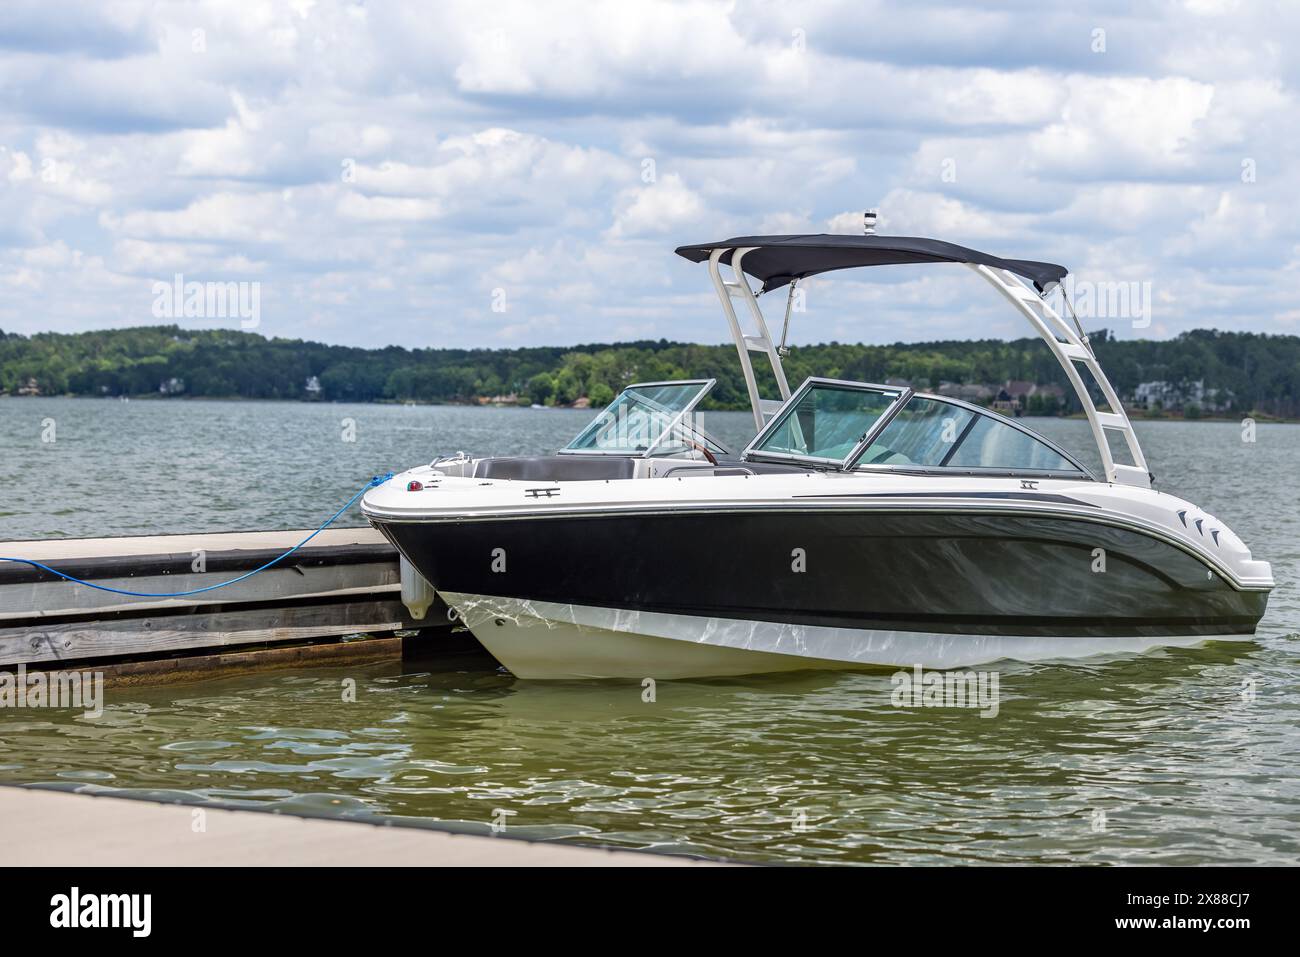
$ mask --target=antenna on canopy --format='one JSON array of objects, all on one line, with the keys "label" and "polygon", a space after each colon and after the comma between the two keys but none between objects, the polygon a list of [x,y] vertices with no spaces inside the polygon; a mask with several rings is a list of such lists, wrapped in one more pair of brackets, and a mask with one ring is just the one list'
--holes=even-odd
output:
[{"label": "antenna on canopy", "polygon": [[864,212],[864,234],[869,235],[876,235],[876,223],[878,215],[878,209],[869,209]]}]

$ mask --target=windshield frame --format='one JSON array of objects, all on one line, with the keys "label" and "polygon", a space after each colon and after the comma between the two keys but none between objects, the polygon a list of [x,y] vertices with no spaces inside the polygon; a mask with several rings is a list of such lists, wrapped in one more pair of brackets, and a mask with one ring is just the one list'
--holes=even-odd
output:
[{"label": "windshield frame", "polygon": [[[598,411],[595,417],[589,422],[570,440],[570,444],[588,432],[610,408],[614,406],[624,394],[631,390],[670,386],[695,386],[700,387],[690,401],[671,419],[663,430],[642,450],[616,449],[586,449],[563,447],[555,454],[568,455],[604,455],[634,458],[648,458],[667,437],[675,433],[683,421],[716,385],[716,378],[638,382],[625,385],[610,403]],[[688,430],[699,435],[725,452],[727,448],[697,427],[687,426]],[[646,404],[650,404],[650,400],[641,399]]]},{"label": "windshield frame", "polygon": [[[792,462],[845,471],[869,448],[876,437],[915,393],[908,386],[894,386],[822,377],[808,377],[770,418],[763,428],[750,442],[740,455],[742,461]],[[806,395],[819,385],[835,389],[874,392],[893,397],[893,401],[877,418],[873,424],[843,459],[837,459],[821,456],[763,450],[760,446],[778,429]]]}]

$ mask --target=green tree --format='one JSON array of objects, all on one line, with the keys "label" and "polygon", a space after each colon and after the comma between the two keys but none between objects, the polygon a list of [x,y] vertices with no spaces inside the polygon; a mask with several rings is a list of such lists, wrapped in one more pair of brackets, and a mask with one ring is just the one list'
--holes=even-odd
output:
[{"label": "green tree", "polygon": [[550,403],[555,393],[555,385],[553,377],[549,373],[541,372],[531,377],[528,382],[527,392],[531,402],[538,405],[544,405]]}]

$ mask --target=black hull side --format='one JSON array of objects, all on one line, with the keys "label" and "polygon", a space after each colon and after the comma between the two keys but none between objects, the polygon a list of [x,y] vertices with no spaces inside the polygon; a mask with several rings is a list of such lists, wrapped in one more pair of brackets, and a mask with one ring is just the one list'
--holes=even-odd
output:
[{"label": "black hull side", "polygon": [[[851,628],[976,635],[1123,637],[1251,635],[1266,606],[1267,591],[1239,591],[1196,557],[1161,539],[1134,530],[1067,516],[880,511],[773,511],[769,510],[540,517],[502,520],[377,523],[423,575],[444,591],[676,614]],[[1099,571],[1095,549],[1104,549],[1105,571]]]}]

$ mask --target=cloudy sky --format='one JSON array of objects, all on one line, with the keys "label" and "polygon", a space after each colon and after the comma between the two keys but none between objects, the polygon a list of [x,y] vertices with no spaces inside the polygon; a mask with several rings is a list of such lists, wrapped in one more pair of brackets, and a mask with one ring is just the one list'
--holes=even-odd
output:
[{"label": "cloudy sky", "polygon": [[[1150,320],[1102,317],[1121,336],[1167,337],[1195,327],[1300,333],[1300,192],[1297,188],[1300,4],[1207,0],[1068,3],[1049,14],[1037,3],[803,2],[369,2],[66,2],[7,0],[0,9],[0,329],[10,332],[70,331],[155,323],[157,281],[258,282],[261,333],[360,345],[506,346],[658,338],[721,342],[726,330],[703,269],[671,254],[674,246],[758,232],[859,231],[864,207],[880,207],[882,232],[934,236],[1007,256],[1063,262],[1081,283],[1131,282],[1150,290]],[[792,339],[880,342],[1025,334],[1007,307],[962,266],[896,266],[815,280]],[[184,324],[239,327],[238,317],[178,318]]]}]

